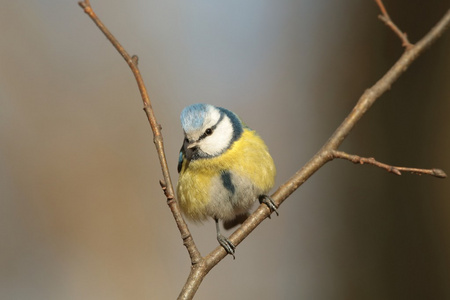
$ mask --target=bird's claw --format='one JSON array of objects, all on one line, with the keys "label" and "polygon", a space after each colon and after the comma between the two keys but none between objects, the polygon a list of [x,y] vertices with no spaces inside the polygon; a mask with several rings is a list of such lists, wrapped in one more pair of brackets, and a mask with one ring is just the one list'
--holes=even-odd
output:
[{"label": "bird's claw", "polygon": [[[259,197],[259,202],[267,205],[271,212],[271,213],[274,212],[279,216],[278,209],[277,211],[277,207],[275,204],[273,200],[270,196],[266,195],[262,195],[260,196]],[[271,218],[270,214],[269,217],[270,218]]]},{"label": "bird's claw", "polygon": [[224,235],[219,234],[217,237],[217,239],[220,245],[225,249],[227,253],[233,256],[233,259],[235,259],[235,254],[234,256],[235,250],[235,246],[230,240],[223,236]]}]

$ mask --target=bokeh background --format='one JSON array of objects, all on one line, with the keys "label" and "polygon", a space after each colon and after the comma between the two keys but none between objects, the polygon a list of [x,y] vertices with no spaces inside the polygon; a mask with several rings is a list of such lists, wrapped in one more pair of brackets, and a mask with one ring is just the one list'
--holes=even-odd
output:
[{"label": "bokeh background", "polygon": [[[0,19],[0,299],[175,299],[190,270],[189,259],[158,183],[161,176],[152,136],[133,77],[124,61],[74,1],[21,0],[1,2]],[[236,0],[222,1],[176,0],[118,1],[92,0],[92,5],[100,17],[131,54],[139,54],[141,70],[162,128],[174,184],[177,180],[176,163],[182,138],[178,115],[184,106],[200,101],[227,107],[238,114],[266,140],[278,168],[277,186],[284,182],[316,152],[352,108],[361,94],[385,73],[403,52],[398,38],[376,17],[380,13],[374,1],[298,1]],[[333,161],[320,170],[282,205],[279,216],[266,221],[237,248],[237,260],[227,258],[212,270],[197,293],[197,299],[450,299],[450,181],[407,174],[398,177],[371,166],[358,166],[345,161]],[[421,56],[363,118],[340,149],[395,165],[442,168],[450,173],[450,31]],[[391,16],[414,43],[440,19],[450,6],[449,1],[384,1]],[[203,255],[217,246],[213,221],[202,225],[189,225]]]}]

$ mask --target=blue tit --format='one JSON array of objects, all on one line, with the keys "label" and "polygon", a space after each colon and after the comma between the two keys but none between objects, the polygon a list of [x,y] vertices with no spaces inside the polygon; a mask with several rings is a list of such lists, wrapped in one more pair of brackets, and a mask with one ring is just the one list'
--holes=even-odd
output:
[{"label": "blue tit", "polygon": [[246,126],[237,115],[226,109],[207,104],[195,104],[184,108],[181,114],[181,123],[184,133],[184,141],[180,152],[178,166],[179,178],[177,186],[177,194],[181,210],[188,219],[201,222],[209,218],[215,219],[217,239],[220,245],[230,254],[234,256],[235,246],[220,233],[219,220],[233,224],[234,220],[245,218],[256,199],[265,204],[273,211],[277,212],[276,207],[271,198],[266,195],[274,184],[276,169],[272,158],[264,142],[255,131]]}]

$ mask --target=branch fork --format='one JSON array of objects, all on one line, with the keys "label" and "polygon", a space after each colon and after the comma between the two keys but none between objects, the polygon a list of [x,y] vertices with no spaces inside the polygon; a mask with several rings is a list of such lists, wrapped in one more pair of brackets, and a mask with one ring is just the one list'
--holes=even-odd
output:
[{"label": "branch fork", "polygon": [[410,43],[405,32],[402,32],[397,26],[391,19],[382,1],[383,0],[375,0],[381,11],[381,15],[378,16],[380,20],[381,20],[399,37],[402,42],[402,46],[406,48],[406,50],[407,50],[411,49],[414,45]]}]

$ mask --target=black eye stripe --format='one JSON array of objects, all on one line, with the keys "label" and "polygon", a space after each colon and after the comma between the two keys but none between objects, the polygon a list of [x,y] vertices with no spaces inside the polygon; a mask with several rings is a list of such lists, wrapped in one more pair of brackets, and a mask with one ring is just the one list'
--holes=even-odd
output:
[{"label": "black eye stripe", "polygon": [[224,115],[222,112],[221,115],[219,119],[216,124],[206,129],[204,133],[199,137],[198,141],[202,140],[203,139],[212,134],[217,127],[219,123],[223,120],[224,116]]},{"label": "black eye stripe", "polygon": [[200,141],[201,140],[212,134],[213,132],[216,128],[218,123],[217,124],[211,127],[206,130],[205,131],[199,138],[198,140]]}]

